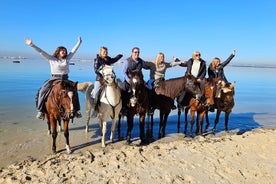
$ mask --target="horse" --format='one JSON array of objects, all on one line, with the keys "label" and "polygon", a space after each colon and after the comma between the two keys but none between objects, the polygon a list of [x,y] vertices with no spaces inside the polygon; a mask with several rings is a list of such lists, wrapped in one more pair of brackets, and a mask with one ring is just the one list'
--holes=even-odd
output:
[{"label": "horse", "polygon": [[[118,79],[116,77],[113,70],[113,66],[111,66],[105,65],[100,72],[101,72],[102,75],[104,80],[104,83],[99,92],[101,93],[100,95],[98,107],[98,117],[100,122],[100,126],[102,131],[102,140],[101,138],[102,147],[106,147],[105,141],[106,127],[107,121],[109,117],[112,119],[112,125],[110,139],[113,143],[114,139],[114,134],[116,125],[116,121],[121,110],[122,105],[120,88],[118,87],[117,82]],[[92,100],[92,96],[94,87],[94,83],[90,82],[83,82],[78,85],[78,90],[81,91],[85,91],[86,111],[86,132],[90,131],[89,130],[89,124],[90,120],[91,110],[95,108],[93,103]]]},{"label": "horse", "polygon": [[[131,96],[129,96],[128,91],[126,91],[122,90],[123,106],[123,107],[127,108],[126,117],[127,115],[127,127],[128,125],[127,131],[126,144],[130,144],[131,142],[131,134],[133,127],[134,116],[139,113],[139,120],[140,134],[141,144],[145,144],[146,142],[144,127],[145,118],[149,103],[148,99],[148,95],[147,91],[143,77],[143,75],[141,71],[131,71],[129,72],[130,78],[130,84]],[[119,116],[118,127],[118,133],[120,137],[120,129],[121,115]]]},{"label": "horse", "polygon": [[[215,98],[215,109],[217,109],[216,113],[216,117],[214,122],[214,126],[212,130],[213,133],[215,133],[217,124],[218,124],[221,112],[225,112],[225,129],[226,133],[228,130],[228,126],[229,116],[235,104],[234,99],[235,91],[234,89],[235,83],[232,83],[228,85],[230,86],[224,87],[222,89],[220,98]],[[206,113],[206,121],[207,123],[206,128],[208,129],[209,124],[208,111]]]},{"label": "horse", "polygon": [[[202,135],[203,131],[202,129],[204,117],[205,113],[209,110],[213,111],[214,105],[214,94],[216,90],[216,85],[220,79],[220,78],[213,79],[209,78],[205,78],[205,86],[204,93],[203,97],[199,100],[197,100],[194,96],[194,91],[191,91],[191,89],[187,90],[187,91],[184,97],[179,96],[177,102],[178,100],[178,129],[179,131],[180,123],[180,119],[181,111],[182,107],[185,107],[185,120],[184,135],[186,136],[188,121],[187,116],[189,109],[190,111],[190,137],[194,136],[193,135],[193,129],[195,113],[197,112],[197,127],[196,134],[198,135]],[[191,76],[190,81],[190,82],[195,84],[196,82],[196,78],[192,77]],[[191,85],[194,86],[196,85]]]},{"label": "horse", "polygon": [[[149,97],[151,106],[153,109],[153,113],[155,109],[159,109],[159,125],[158,138],[161,138],[165,136],[165,131],[168,117],[174,104],[174,99],[171,98],[164,95],[160,95],[156,94],[154,89],[152,90],[149,89]],[[151,136],[153,135],[152,130],[153,132],[153,114],[152,114],[150,115],[151,121]]]},{"label": "horse", "polygon": [[68,154],[70,154],[71,150],[69,142],[69,131],[68,126],[70,119],[73,119],[75,115],[75,109],[74,109],[78,95],[77,97],[77,83],[79,82],[74,82],[66,80],[56,80],[54,81],[53,82],[52,87],[47,98],[47,100],[45,103],[45,116],[47,121],[48,127],[52,135],[52,153],[56,155],[56,148],[57,126],[57,122],[59,122],[60,124],[61,120],[63,120],[64,128],[64,134],[66,141],[66,149]]},{"label": "horse", "polygon": [[85,132],[88,133],[89,131],[89,126],[90,118],[92,117],[90,117],[93,104],[92,99],[92,95],[94,87],[94,83],[90,82],[81,82],[83,83],[78,83],[77,87],[78,91],[81,91],[85,93],[85,97],[86,113],[86,125]]},{"label": "horse", "polygon": [[106,145],[105,140],[107,121],[109,117],[112,119],[112,125],[111,130],[110,139],[113,143],[114,139],[114,135],[116,126],[116,120],[117,120],[122,107],[121,93],[120,89],[117,84],[116,79],[116,77],[113,70],[113,66],[110,66],[106,65],[101,71],[104,80],[104,84],[102,87],[100,97],[100,103],[98,107],[98,117],[100,122],[100,126],[102,131],[102,138],[101,142],[103,147],[107,146]]}]

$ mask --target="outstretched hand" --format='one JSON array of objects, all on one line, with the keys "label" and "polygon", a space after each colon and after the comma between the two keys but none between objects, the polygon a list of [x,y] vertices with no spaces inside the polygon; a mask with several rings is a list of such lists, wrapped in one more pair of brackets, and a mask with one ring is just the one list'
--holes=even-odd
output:
[{"label": "outstretched hand", "polygon": [[25,38],[25,43],[30,46],[32,45],[32,40],[29,38]]},{"label": "outstretched hand", "polygon": [[236,50],[234,49],[232,53],[234,56],[236,54]]},{"label": "outstretched hand", "polygon": [[82,40],[81,35],[80,37],[79,35],[78,40],[81,44]]}]

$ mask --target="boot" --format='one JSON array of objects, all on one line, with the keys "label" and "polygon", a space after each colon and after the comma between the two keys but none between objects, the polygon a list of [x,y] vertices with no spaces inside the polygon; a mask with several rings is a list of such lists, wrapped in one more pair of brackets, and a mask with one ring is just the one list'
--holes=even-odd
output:
[{"label": "boot", "polygon": [[81,118],[82,116],[83,115],[79,112],[76,112],[75,117],[77,118]]},{"label": "boot", "polygon": [[39,110],[36,116],[37,119],[44,119],[44,113],[43,113],[40,111]]}]

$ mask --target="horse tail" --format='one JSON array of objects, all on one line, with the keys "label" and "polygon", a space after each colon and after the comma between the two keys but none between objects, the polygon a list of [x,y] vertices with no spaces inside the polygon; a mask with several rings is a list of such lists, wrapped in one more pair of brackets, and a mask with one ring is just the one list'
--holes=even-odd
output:
[{"label": "horse tail", "polygon": [[87,90],[85,89],[89,88],[87,87],[93,84],[92,82],[81,82],[83,83],[78,83],[77,88],[78,91],[82,91],[83,92]]}]

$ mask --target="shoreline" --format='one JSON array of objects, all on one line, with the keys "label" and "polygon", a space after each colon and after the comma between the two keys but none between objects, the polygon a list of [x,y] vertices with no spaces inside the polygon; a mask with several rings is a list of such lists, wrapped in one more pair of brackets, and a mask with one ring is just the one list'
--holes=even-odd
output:
[{"label": "shoreline", "polygon": [[58,183],[134,183],[227,183],[273,183],[276,178],[276,128],[257,128],[239,135],[235,132],[229,133],[220,133],[215,135],[199,136],[192,138],[188,137],[184,138],[183,134],[171,134],[148,145],[144,146],[138,146],[139,140],[135,140],[131,146],[125,145],[123,141],[108,144],[106,148],[101,148],[99,143],[97,148],[89,147],[76,151],[69,155],[63,151],[55,155],[46,155],[40,159],[29,158],[1,169],[0,176],[0,183],[10,183],[14,182],[21,183],[27,182]]}]

